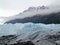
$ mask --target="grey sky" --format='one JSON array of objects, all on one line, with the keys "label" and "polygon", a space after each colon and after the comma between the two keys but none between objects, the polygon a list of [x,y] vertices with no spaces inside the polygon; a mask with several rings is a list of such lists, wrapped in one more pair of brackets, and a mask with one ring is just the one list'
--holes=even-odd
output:
[{"label": "grey sky", "polygon": [[60,5],[60,0],[0,0],[0,17],[3,17],[1,16],[5,17],[12,16],[19,13],[20,12],[24,11],[26,9],[31,6],[35,6],[46,5]]}]

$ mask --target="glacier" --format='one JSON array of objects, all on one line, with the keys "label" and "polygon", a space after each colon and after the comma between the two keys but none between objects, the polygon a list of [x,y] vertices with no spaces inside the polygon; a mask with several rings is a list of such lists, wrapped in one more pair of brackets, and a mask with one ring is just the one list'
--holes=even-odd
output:
[{"label": "glacier", "polygon": [[19,35],[24,33],[28,33],[26,34],[34,32],[35,31],[50,31],[48,33],[52,30],[53,30],[52,33],[54,33],[60,31],[60,24],[48,24],[36,23],[18,23],[14,24],[6,24],[0,25],[0,36],[9,35]]}]

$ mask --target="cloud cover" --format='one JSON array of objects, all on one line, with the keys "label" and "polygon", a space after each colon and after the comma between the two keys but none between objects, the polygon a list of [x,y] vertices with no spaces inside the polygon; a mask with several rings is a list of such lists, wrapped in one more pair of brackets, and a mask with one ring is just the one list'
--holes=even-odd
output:
[{"label": "cloud cover", "polygon": [[[17,14],[20,12],[24,11],[25,9],[27,9],[28,7],[30,7],[30,6],[40,6],[40,5],[60,5],[60,0],[0,0],[0,9],[5,9],[0,11],[1,13],[0,13],[0,16],[4,16],[4,17],[7,17],[10,16]],[[4,12],[8,12],[6,14]],[[4,10],[7,10],[7,11],[4,11]],[[1,11],[3,11],[3,12],[1,12]],[[3,13],[2,15],[1,13]],[[7,14],[8,13],[8,14]]]}]

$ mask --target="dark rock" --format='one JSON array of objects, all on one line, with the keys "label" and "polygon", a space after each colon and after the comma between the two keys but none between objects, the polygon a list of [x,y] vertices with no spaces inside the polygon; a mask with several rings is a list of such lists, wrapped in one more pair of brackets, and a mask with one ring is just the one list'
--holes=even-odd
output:
[{"label": "dark rock", "polygon": [[11,44],[14,45],[34,45],[33,42],[29,41],[25,42],[17,42],[17,44]]},{"label": "dark rock", "polygon": [[49,37],[46,39],[55,41],[57,40],[60,40],[60,35],[49,35],[45,37]]}]

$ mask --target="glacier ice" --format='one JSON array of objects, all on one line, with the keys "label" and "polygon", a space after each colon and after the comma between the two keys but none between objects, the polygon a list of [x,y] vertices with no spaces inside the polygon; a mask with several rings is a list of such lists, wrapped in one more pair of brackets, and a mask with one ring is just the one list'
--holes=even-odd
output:
[{"label": "glacier ice", "polygon": [[60,24],[46,24],[36,23],[38,24],[32,23],[18,23],[14,24],[6,24],[0,25],[0,36],[7,35],[16,35],[14,34],[18,35],[24,33],[28,33],[36,31],[40,31],[38,30],[42,31],[46,31],[53,30],[55,32],[56,31],[60,31]]}]

